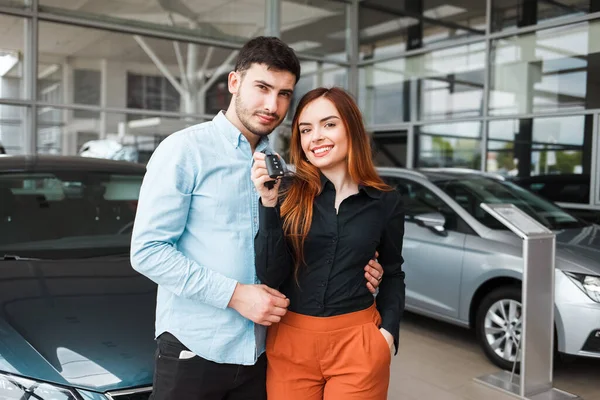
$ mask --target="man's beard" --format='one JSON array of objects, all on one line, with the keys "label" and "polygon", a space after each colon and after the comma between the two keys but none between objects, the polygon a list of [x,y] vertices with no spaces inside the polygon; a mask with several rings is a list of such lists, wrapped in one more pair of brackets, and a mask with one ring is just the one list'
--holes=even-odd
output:
[{"label": "man's beard", "polygon": [[[236,96],[235,103],[235,107],[236,113],[238,118],[242,124],[247,130],[253,134],[261,137],[269,135],[279,124],[281,122],[279,115],[273,113],[259,112],[252,113],[249,109],[245,107],[241,99],[241,92]],[[257,124],[253,124],[251,119],[254,115],[263,115],[269,117],[276,118],[273,122],[273,127],[263,126]]]}]

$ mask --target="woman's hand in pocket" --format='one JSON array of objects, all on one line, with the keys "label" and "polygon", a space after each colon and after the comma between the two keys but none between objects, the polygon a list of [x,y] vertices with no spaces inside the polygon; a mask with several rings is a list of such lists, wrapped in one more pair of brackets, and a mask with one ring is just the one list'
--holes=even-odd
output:
[{"label": "woman's hand in pocket", "polygon": [[383,336],[388,344],[390,350],[391,352],[393,345],[394,347],[394,339],[391,333],[389,333],[386,329],[382,328],[378,329]]},{"label": "woman's hand in pocket", "polygon": [[277,205],[278,197],[278,192],[281,180],[277,179],[274,187],[270,189],[265,186],[265,182],[273,181],[273,179],[269,176],[265,161],[266,155],[260,152],[255,152],[253,155],[254,162],[251,171],[251,177],[257,191],[261,199],[263,206],[268,207],[273,207]]}]

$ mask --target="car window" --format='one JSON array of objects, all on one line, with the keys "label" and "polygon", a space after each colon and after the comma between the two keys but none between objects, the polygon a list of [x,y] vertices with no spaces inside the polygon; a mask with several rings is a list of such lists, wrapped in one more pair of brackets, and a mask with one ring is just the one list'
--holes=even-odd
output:
[{"label": "car window", "polygon": [[504,203],[513,204],[545,226],[551,229],[557,229],[578,228],[586,225],[562,209],[525,189],[509,182],[503,182],[483,177],[470,177],[467,178],[436,182],[436,184],[458,203],[462,207],[480,222],[490,228],[503,230],[508,229],[501,223],[480,207],[480,203]]},{"label": "car window", "polygon": [[67,251],[71,250],[100,249],[124,251],[128,248],[143,175],[81,172],[23,173],[0,174],[0,251],[4,254],[16,254],[21,255],[30,251],[49,249]]},{"label": "car window", "polygon": [[449,207],[446,203],[430,190],[424,186],[416,182],[410,180],[397,177],[382,177],[386,182],[397,190],[402,195],[406,209],[406,214],[409,219],[421,214],[432,213],[440,213],[446,218],[445,230],[456,231],[472,234],[473,232],[457,213]]}]

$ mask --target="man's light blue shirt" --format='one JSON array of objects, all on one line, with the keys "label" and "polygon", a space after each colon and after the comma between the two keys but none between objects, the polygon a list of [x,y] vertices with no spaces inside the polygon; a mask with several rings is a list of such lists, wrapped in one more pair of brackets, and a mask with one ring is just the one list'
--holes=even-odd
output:
[{"label": "man's light blue shirt", "polygon": [[[170,135],[157,148],[149,161],[141,190],[132,238],[131,263],[134,268],[158,284],[156,319],[156,337],[167,330],[198,356],[216,362],[251,366],[264,351],[265,327],[244,318],[236,311],[227,307],[237,283],[248,284],[259,283],[255,271],[254,238],[258,230],[258,195],[251,180],[252,152],[249,142],[221,111],[212,121],[196,125]],[[262,151],[268,147],[266,136],[259,142],[256,151]]]}]

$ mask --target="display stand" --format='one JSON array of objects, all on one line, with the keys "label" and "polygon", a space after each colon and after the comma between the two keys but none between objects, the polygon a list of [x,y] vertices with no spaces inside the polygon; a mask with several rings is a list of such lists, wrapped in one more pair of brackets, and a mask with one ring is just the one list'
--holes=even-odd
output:
[{"label": "display stand", "polygon": [[554,233],[512,204],[484,204],[480,206],[523,240],[523,256],[522,311],[522,331],[515,364],[520,360],[520,375],[515,374],[515,368],[512,372],[502,371],[476,378],[475,381],[521,399],[534,400],[546,400],[581,399],[577,396],[553,388],[554,311],[555,244],[556,240]]}]

